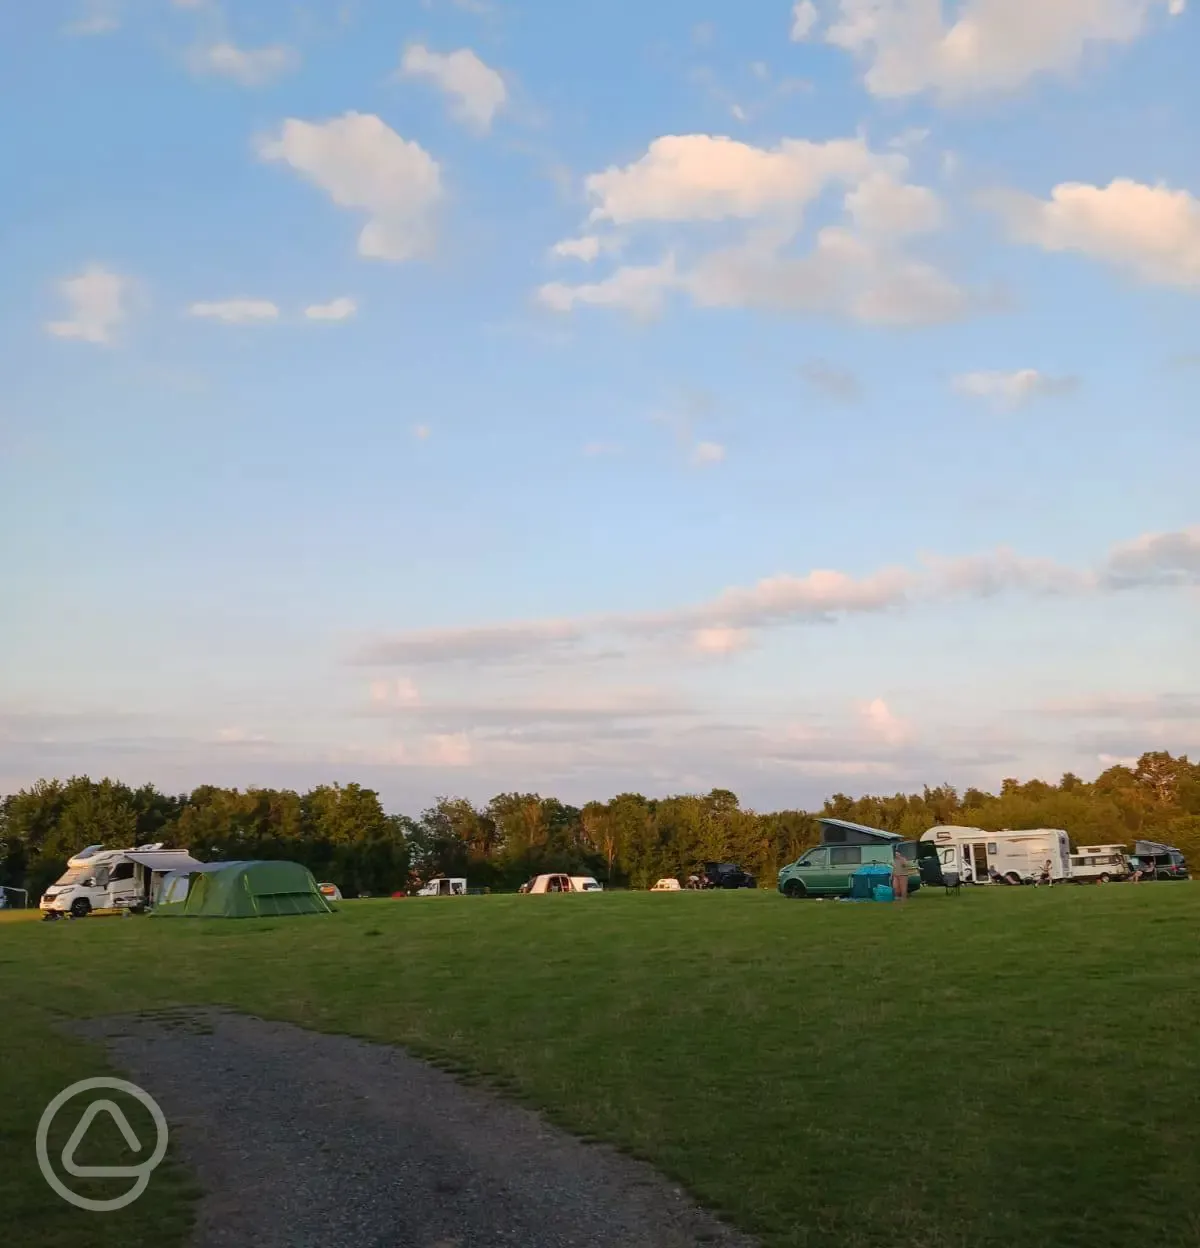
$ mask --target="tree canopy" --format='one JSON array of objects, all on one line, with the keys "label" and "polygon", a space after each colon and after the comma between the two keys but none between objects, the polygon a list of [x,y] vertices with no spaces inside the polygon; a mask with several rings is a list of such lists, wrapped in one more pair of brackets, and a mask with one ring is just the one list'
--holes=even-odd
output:
[{"label": "tree canopy", "polygon": [[288,858],[305,863],[319,879],[335,880],[347,896],[393,892],[437,875],[466,876],[473,885],[504,890],[543,870],[589,873],[610,884],[646,887],[661,876],[683,876],[707,860],[736,861],[767,883],[817,837],[816,818],[825,814],[915,837],[939,823],[1000,828],[1056,827],[1066,829],[1074,843],[1131,843],[1136,837],[1165,841],[1200,857],[1200,765],[1164,752],[1150,752],[1132,766],[1113,766],[1089,783],[1068,772],[1057,782],[1004,780],[998,794],[942,784],[919,793],[853,797],[836,792],[818,812],[745,810],[729,790],[656,798],[628,792],[578,807],[534,793],[502,793],[480,807],[463,797],[442,797],[417,817],[386,813],[376,792],[353,783],[317,786],[308,792],[202,785],[189,794],[167,795],[147,784],[136,789],[112,779],[42,780],[0,800],[0,884],[27,888],[34,897],[61,873],[67,857],[90,843],[118,847],[157,841],[189,849],[201,859]]}]

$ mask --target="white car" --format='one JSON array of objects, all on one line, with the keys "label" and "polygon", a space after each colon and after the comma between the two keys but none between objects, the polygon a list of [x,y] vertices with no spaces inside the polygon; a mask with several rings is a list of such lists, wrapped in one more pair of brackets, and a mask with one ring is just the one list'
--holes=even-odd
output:
[{"label": "white car", "polygon": [[327,882],[317,884],[319,891],[324,898],[329,901],[339,901],[343,900],[343,896],[339,888],[336,884]]}]

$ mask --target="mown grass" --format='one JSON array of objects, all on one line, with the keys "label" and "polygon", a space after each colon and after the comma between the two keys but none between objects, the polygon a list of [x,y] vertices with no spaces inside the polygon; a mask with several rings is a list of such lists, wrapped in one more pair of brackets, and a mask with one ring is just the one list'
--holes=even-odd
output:
[{"label": "mown grass", "polygon": [[[59,1087],[101,1067],[100,1054],[56,1035],[52,1018],[210,1003],[405,1045],[454,1069],[485,1078],[579,1133],[615,1142],[682,1181],[698,1198],[773,1245],[924,1248],[1030,1245],[1181,1248],[1199,1245],[1200,1074],[1198,1070],[1200,886],[1165,885],[919,894],[908,907],[787,902],[770,892],[345,902],[335,916],[255,921],[119,919],[0,927],[0,985],[7,1016],[0,1102],[8,1111],[0,1144],[0,1204],[43,1244],[111,1244],[108,1217],[67,1211],[32,1169],[32,1138],[40,1108]],[[163,1218],[156,1243],[179,1242],[186,1194],[177,1169],[167,1169],[135,1211]]]}]

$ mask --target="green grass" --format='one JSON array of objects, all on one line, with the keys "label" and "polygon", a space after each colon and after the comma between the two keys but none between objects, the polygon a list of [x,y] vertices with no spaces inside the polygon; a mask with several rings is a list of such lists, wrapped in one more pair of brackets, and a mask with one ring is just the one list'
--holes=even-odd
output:
[{"label": "green grass", "polygon": [[[314,1027],[405,1044],[453,1069],[484,1078],[579,1133],[612,1141],[682,1181],[698,1198],[773,1245],[1011,1248],[1011,1244],[1095,1248],[1200,1246],[1199,1158],[1200,886],[977,890],[956,898],[920,893],[908,907],[784,901],[772,892],[346,902],[335,916],[255,921],[116,919],[0,927],[0,986],[6,1010],[0,1104],[10,1109],[0,1141],[0,1205],[46,1244],[108,1244],[107,1218],[65,1210],[32,1169],[32,1137],[41,1106],[64,1084],[101,1068],[100,1054],[56,1037],[50,1018],[213,1002]],[[167,1170],[138,1214],[162,1219],[160,1243],[179,1242],[186,1194],[177,1170]]]}]

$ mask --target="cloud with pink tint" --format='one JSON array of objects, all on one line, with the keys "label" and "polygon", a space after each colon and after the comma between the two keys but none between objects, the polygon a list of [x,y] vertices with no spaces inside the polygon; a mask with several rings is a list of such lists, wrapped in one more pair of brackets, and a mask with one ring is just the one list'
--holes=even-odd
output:
[{"label": "cloud with pink tint", "polygon": [[877,697],[859,708],[864,729],[869,736],[893,746],[902,744],[911,738],[912,732],[908,722],[896,716],[891,710],[883,698]]},{"label": "cloud with pink tint", "polygon": [[751,635],[746,629],[717,626],[697,629],[692,636],[692,645],[697,652],[707,655],[729,655],[745,649],[751,644]]},{"label": "cloud with pink tint", "polygon": [[1047,596],[1084,595],[1134,589],[1200,586],[1200,525],[1172,533],[1147,534],[1115,546],[1097,568],[1074,568],[1044,557],[1022,556],[1007,548],[970,556],[922,555],[917,568],[889,567],[861,576],[830,569],[816,569],[802,575],[780,573],[747,586],[728,587],[706,602],[656,611],[603,614],[577,619],[541,620],[410,632],[361,646],[352,661],[368,665],[384,665],[459,662],[500,663],[538,661],[555,651],[576,652],[580,644],[599,637],[667,638],[703,629],[749,629],[763,626],[834,620],[847,615],[883,613],[918,603],[928,605],[960,598],[986,599],[1013,592]]}]

